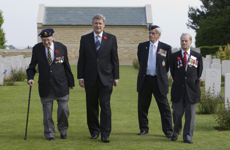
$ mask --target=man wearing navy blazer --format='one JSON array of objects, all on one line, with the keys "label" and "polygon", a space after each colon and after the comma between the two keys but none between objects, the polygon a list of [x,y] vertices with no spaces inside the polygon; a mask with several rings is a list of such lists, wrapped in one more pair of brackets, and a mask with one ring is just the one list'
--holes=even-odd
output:
[{"label": "man wearing navy blazer", "polygon": [[137,83],[138,99],[138,111],[139,127],[140,131],[137,135],[142,135],[147,134],[149,130],[148,121],[148,112],[153,94],[156,100],[160,113],[161,117],[162,129],[167,138],[171,138],[172,134],[172,123],[170,107],[168,101],[167,97],[168,89],[168,78],[167,73],[169,69],[169,59],[171,52],[171,46],[159,41],[161,34],[161,30],[159,26],[155,25],[149,25],[149,41],[139,44],[138,48],[138,52],[137,54],[140,66],[140,70],[139,70]]},{"label": "man wearing navy blazer", "polygon": [[[87,122],[89,130],[91,135],[91,139],[97,139],[101,132],[101,140],[104,142],[109,142],[109,136],[111,132],[111,118],[110,97],[112,92],[113,86],[118,86],[119,72],[119,63],[117,49],[117,41],[115,36],[111,34],[107,33],[103,31],[105,24],[105,17],[100,14],[93,16],[92,22],[92,26],[94,31],[88,34],[81,37],[79,54],[78,65],[78,74],[79,84],[81,87],[85,87],[86,94],[87,112]],[[101,108],[100,119],[100,124],[98,119],[99,111],[99,103]]]},{"label": "man wearing navy blazer", "polygon": [[173,141],[177,140],[178,136],[181,132],[182,126],[182,117],[185,112],[185,121],[183,133],[183,138],[184,142],[189,143],[193,143],[192,139],[193,137],[193,133],[195,121],[196,105],[200,100],[201,93],[199,83],[199,79],[201,76],[203,68],[202,55],[190,49],[192,42],[192,36],[186,33],[183,33],[180,38],[181,42],[181,50],[172,54],[170,58],[170,70],[173,80],[171,91],[171,98],[173,111],[173,115],[174,131],[171,140]]},{"label": "man wearing navy blazer", "polygon": [[67,50],[66,46],[58,42],[53,41],[54,35],[53,37],[54,29],[44,29],[39,35],[41,38],[42,42],[37,44],[33,47],[32,57],[31,62],[28,69],[27,68],[28,84],[33,87],[34,81],[34,76],[36,72],[35,68],[38,64],[39,74],[39,81],[38,79],[39,87],[39,92],[41,100],[43,107],[43,114],[44,134],[47,139],[51,141],[54,140],[55,133],[55,129],[52,117],[53,104],[53,100],[57,99],[58,105],[58,110],[57,117],[58,125],[57,125],[60,135],[63,140],[67,138],[68,121],[69,111],[68,105],[69,95],[69,89],[74,89],[74,79],[68,60],[67,54]]}]

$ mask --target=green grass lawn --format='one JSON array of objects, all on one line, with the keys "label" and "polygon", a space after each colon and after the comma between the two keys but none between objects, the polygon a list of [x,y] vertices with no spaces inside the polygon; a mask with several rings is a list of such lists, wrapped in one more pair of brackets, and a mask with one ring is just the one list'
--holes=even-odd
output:
[{"label": "green grass lawn", "polygon": [[[230,131],[218,131],[214,128],[217,124],[213,115],[196,115],[196,119],[194,133],[193,144],[188,144],[183,142],[182,135],[179,136],[177,141],[173,142],[165,137],[162,131],[159,111],[154,98],[149,109],[149,134],[142,136],[136,135],[139,131],[137,112],[137,94],[136,90],[137,72],[132,66],[120,66],[120,78],[118,86],[114,88],[111,100],[112,116],[112,132],[110,136],[110,143],[102,143],[100,137],[95,140],[91,140],[86,121],[86,110],[85,93],[84,89],[79,87],[77,77],[77,66],[71,66],[75,79],[75,89],[70,92],[70,96],[69,107],[70,111],[68,135],[66,140],[60,139],[60,134],[56,127],[56,135],[54,141],[47,141],[43,134],[43,126],[42,105],[39,98],[37,81],[38,73],[35,78],[36,83],[32,89],[27,140],[24,140],[26,120],[28,101],[29,87],[24,80],[24,82],[17,82],[18,86],[0,86],[0,150],[10,149],[11,150],[32,150],[55,149],[60,150],[64,149],[69,150],[95,149],[102,150],[112,149],[116,150],[125,149],[131,150],[135,149],[166,150],[196,150],[226,150],[230,149]],[[56,126],[57,103],[54,100],[54,105],[53,118]],[[224,92],[224,88],[222,86],[222,96]],[[170,102],[170,94],[169,92],[168,97]]]}]

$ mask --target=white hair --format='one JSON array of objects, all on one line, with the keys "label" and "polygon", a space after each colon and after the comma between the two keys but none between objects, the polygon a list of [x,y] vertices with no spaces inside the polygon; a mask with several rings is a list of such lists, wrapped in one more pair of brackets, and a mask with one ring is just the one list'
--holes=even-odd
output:
[{"label": "white hair", "polygon": [[181,40],[182,36],[187,35],[188,35],[190,40],[192,41],[192,36],[190,34],[186,33],[182,33],[181,37],[180,38]]}]

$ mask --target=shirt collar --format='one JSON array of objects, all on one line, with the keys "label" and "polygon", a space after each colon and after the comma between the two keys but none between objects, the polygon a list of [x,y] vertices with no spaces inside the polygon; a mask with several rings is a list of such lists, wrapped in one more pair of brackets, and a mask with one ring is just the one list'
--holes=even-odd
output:
[{"label": "shirt collar", "polygon": [[[191,56],[190,55],[190,47],[188,51],[187,50],[187,55]],[[185,51],[182,49],[181,52],[183,57]]]},{"label": "shirt collar", "polygon": [[[103,31],[98,35],[101,37],[102,37],[103,33]],[[98,36],[94,31],[94,37]]]},{"label": "shirt collar", "polygon": [[[52,41],[50,48],[50,50],[54,50],[54,43]],[[48,50],[48,48],[46,46],[45,48]]]},{"label": "shirt collar", "polygon": [[150,46],[153,45],[155,45],[155,47],[159,47],[158,46],[159,41],[157,41],[154,43],[153,44],[150,40]]}]

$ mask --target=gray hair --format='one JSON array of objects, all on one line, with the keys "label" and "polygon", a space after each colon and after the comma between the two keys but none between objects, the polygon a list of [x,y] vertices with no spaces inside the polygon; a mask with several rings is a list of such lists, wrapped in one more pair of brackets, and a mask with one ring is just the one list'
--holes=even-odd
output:
[{"label": "gray hair", "polygon": [[181,37],[179,38],[181,39],[182,36],[187,35],[188,35],[190,40],[192,41],[192,36],[190,34],[186,33],[182,33]]},{"label": "gray hair", "polygon": [[161,34],[162,30],[160,27],[156,27],[158,28],[155,28],[157,33],[160,34]]},{"label": "gray hair", "polygon": [[101,14],[96,14],[92,19],[92,23],[94,20],[95,19],[102,19],[104,23],[106,22],[106,18]]}]

